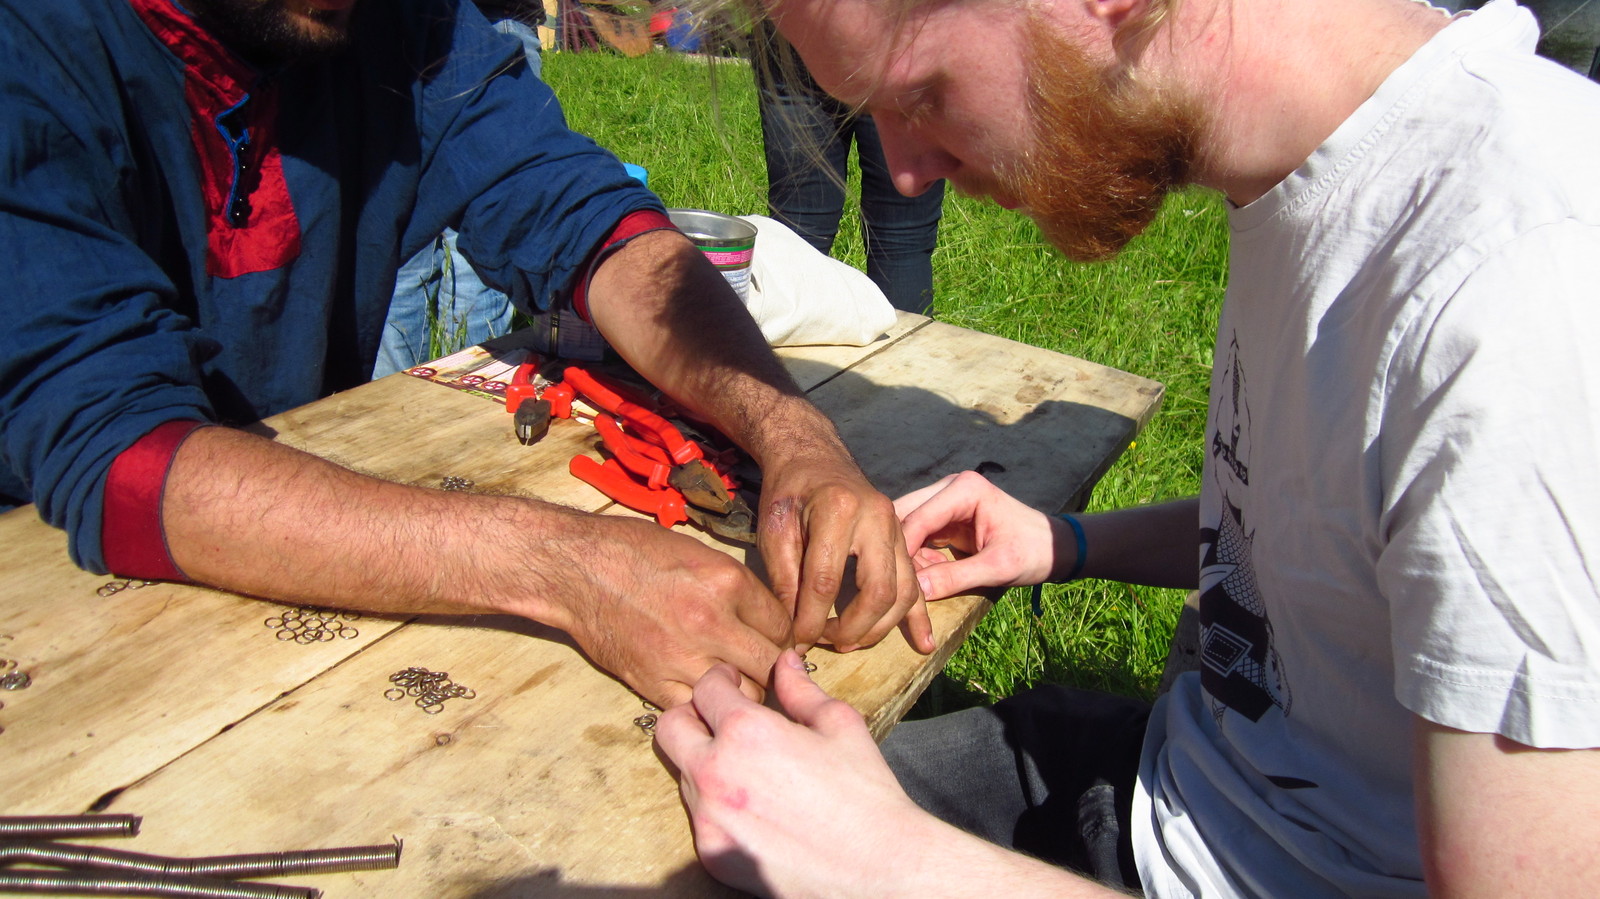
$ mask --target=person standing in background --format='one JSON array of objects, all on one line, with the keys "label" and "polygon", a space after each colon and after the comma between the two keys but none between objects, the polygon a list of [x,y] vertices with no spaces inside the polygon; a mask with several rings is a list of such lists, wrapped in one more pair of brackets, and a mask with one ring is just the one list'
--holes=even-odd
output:
[{"label": "person standing in background", "polygon": [[[457,232],[448,228],[403,265],[397,274],[394,294],[373,374],[375,378],[402,371],[435,357],[436,352],[474,345],[510,331],[514,305],[506,294],[484,284],[457,247]],[[542,77],[541,44],[537,29],[547,17],[541,0],[474,0],[496,31],[520,39],[528,66],[535,77]],[[443,346],[436,346],[431,336],[439,333]]]},{"label": "person standing in background", "polygon": [[[844,207],[847,166],[852,143],[856,146],[861,174],[861,219],[868,274],[897,309],[930,315],[933,303],[932,262],[942,211],[944,183],[941,179],[916,196],[905,196],[895,187],[873,117],[842,104],[819,89],[803,66],[788,74],[771,64],[755,66],[768,180],[768,203],[771,216],[791,228],[822,253],[830,252],[839,229]],[[758,52],[770,55],[778,37],[769,24],[761,24],[755,43]]]}]

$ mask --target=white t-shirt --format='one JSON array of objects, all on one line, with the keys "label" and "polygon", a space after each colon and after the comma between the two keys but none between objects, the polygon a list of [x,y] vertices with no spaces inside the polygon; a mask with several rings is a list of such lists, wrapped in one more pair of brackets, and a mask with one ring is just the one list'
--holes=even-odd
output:
[{"label": "white t-shirt", "polygon": [[1400,68],[1296,172],[1260,200],[1233,212],[1230,283],[1218,333],[1201,506],[1202,671],[1183,676],[1153,714],[1135,801],[1134,842],[1149,895],[1423,895],[1409,765],[1412,716],[1541,747],[1600,747],[1600,87],[1531,54],[1538,29],[1511,0],[1498,0],[1451,23]]}]

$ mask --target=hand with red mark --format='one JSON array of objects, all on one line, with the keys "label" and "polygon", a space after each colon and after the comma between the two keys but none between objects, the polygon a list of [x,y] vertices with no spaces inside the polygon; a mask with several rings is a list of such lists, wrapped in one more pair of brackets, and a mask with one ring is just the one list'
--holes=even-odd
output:
[{"label": "hand with red mark", "polygon": [[884,761],[862,717],[850,705],[830,697],[809,678],[797,653],[786,649],[773,669],[772,690],[787,717],[740,694],[738,673],[729,666],[714,667],[696,684],[690,703],[665,711],[656,728],[657,745],[678,769],[681,793],[691,818],[697,852],[708,872],[729,885],[764,896],[880,899],[885,896],[990,896],[999,883],[1013,896],[1116,896],[1095,883],[976,838],[925,813],[909,799]]},{"label": "hand with red mark", "polygon": [[693,822],[696,847],[705,866],[717,878],[742,889],[768,895],[839,895],[834,879],[842,875],[829,856],[849,856],[841,865],[868,876],[880,876],[887,859],[904,849],[890,834],[896,821],[923,817],[888,769],[861,716],[846,703],[829,697],[810,679],[798,654],[789,649],[780,656],[773,674],[773,691],[791,720],[748,699],[738,691],[738,673],[726,665],[713,668],[696,684],[691,702],[663,713],[655,731],[658,745],[679,769],[681,792]]}]

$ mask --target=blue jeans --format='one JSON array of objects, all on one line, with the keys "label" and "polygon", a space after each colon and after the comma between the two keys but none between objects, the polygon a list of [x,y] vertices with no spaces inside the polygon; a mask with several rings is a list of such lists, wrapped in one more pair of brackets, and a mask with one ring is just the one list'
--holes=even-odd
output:
[{"label": "blue jeans", "polygon": [[[456,232],[448,229],[400,267],[372,377],[376,378],[404,370],[436,357],[510,332],[513,309],[509,296],[484,284],[456,247]],[[525,54],[535,77],[541,73],[540,42],[535,28],[508,17],[493,23],[497,31],[520,38]]]},{"label": "blue jeans", "polygon": [[868,275],[898,309],[924,314],[930,313],[933,301],[932,262],[942,210],[944,181],[915,198],[901,195],[892,183],[876,126],[869,115],[853,115],[847,107],[817,89],[804,72],[800,84],[762,76],[758,88],[768,180],[768,204],[772,217],[789,226],[821,252],[830,252],[839,228],[845,201],[843,186],[852,143],[856,148],[861,174],[861,217]]}]

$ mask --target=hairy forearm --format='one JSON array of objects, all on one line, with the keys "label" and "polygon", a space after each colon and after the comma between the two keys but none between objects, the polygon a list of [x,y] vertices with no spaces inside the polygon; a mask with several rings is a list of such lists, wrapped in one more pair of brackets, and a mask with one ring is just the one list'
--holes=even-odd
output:
[{"label": "hairy forearm", "polygon": [[[1188,499],[1076,517],[1084,528],[1087,553],[1081,576],[1159,587],[1194,589],[1198,583],[1198,499]],[[1057,563],[1052,573],[1053,577],[1065,577],[1077,556],[1075,537],[1064,521],[1052,521]]]},{"label": "hairy forearm", "polygon": [[813,407],[774,354],[734,291],[688,240],[674,231],[643,234],[607,260],[594,275],[589,290],[590,315],[611,344],[635,369],[690,410],[712,422],[764,466],[822,448],[844,452],[833,425]]},{"label": "hairy forearm", "polygon": [[[214,426],[193,433],[176,455],[164,490],[162,523],[173,561],[193,580],[234,591],[278,600],[342,606],[369,611],[461,613],[513,612],[562,627],[560,609],[548,601],[557,593],[545,573],[561,569],[560,558],[585,517],[564,509],[519,498],[475,496],[404,486],[361,475],[302,452],[238,431]],[[544,566],[516,566],[517,587],[508,584],[507,542],[539,546],[548,560]]]}]

